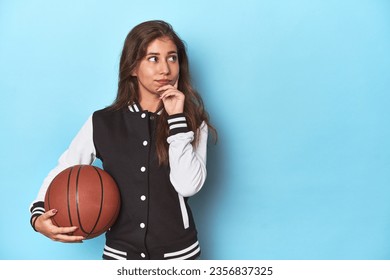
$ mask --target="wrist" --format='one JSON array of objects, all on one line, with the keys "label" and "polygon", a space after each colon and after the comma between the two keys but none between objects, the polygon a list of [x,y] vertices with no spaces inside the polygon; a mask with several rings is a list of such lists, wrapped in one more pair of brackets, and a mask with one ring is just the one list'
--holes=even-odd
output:
[{"label": "wrist", "polygon": [[41,215],[33,215],[30,220],[30,223],[32,227],[34,230],[34,231],[38,232],[36,229],[36,225],[35,227],[36,222]]},{"label": "wrist", "polygon": [[185,117],[184,113],[178,113],[170,115],[169,115],[167,119],[168,123],[169,131],[169,136],[179,133],[188,132],[189,130],[186,117]]}]

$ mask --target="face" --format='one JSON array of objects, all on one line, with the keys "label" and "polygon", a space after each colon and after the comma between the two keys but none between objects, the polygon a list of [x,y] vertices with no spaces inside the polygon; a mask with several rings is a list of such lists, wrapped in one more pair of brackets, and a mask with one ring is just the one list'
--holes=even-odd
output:
[{"label": "face", "polygon": [[179,63],[178,59],[177,48],[173,41],[168,38],[163,37],[154,40],[148,45],[145,57],[139,62],[132,74],[137,77],[140,97],[152,94],[156,95],[159,88],[167,84],[174,85],[178,79],[179,75]]}]

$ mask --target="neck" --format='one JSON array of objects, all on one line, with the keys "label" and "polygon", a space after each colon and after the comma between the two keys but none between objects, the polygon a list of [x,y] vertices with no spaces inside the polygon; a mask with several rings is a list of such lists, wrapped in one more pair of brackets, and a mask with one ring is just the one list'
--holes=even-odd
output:
[{"label": "neck", "polygon": [[151,112],[155,112],[159,109],[161,102],[161,100],[156,96],[151,96],[145,97],[147,96],[140,96],[139,99],[139,103],[142,109]]}]

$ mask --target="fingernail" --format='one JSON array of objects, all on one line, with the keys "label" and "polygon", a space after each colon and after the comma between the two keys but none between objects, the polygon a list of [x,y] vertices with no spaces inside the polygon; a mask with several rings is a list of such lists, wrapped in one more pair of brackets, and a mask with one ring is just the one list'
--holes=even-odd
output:
[{"label": "fingernail", "polygon": [[57,209],[53,209],[52,212],[54,214],[55,214],[59,211]]}]

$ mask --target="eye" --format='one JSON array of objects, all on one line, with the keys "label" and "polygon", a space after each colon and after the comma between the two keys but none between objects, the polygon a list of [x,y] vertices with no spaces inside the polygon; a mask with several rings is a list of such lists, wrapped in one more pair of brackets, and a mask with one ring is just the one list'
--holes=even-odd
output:
[{"label": "eye", "polygon": [[157,62],[158,60],[159,59],[155,56],[150,56],[152,57],[148,57],[148,61],[153,62]]},{"label": "eye", "polygon": [[168,57],[168,61],[172,62],[176,62],[178,59],[176,55],[171,55],[173,56]]}]

